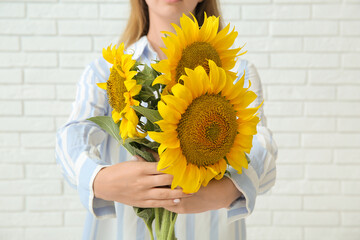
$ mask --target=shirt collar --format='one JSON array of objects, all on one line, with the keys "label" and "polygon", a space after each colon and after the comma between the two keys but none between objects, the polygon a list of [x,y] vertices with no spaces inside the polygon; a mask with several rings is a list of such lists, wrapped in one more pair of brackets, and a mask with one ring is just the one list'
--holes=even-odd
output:
[{"label": "shirt collar", "polygon": [[146,35],[144,36],[143,36],[137,41],[128,47],[127,52],[129,54],[133,54],[133,59],[138,60],[140,60],[145,57],[148,58],[149,58],[150,61],[159,60],[159,58],[157,54],[152,47],[149,42]]}]

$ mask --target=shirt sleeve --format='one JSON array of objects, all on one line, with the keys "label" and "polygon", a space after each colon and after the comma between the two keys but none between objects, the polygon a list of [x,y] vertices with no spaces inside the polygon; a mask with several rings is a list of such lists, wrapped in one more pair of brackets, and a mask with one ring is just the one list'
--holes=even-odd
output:
[{"label": "shirt sleeve", "polygon": [[[237,188],[243,195],[227,208],[227,217],[229,223],[248,216],[253,212],[257,195],[264,193],[270,189],[275,184],[276,174],[276,168],[275,161],[277,157],[277,146],[272,136],[272,132],[267,128],[266,119],[263,108],[264,103],[259,110],[260,123],[257,126],[257,133],[253,138],[253,146],[249,155],[250,163],[248,169],[243,169],[242,174],[238,174],[234,168],[230,167],[229,171],[230,173],[229,177]],[[245,60],[241,60],[238,72],[240,75],[239,79],[244,71],[245,69],[245,87],[249,86],[249,79],[251,83],[250,90],[257,94],[257,99],[248,107],[253,107],[257,106],[263,102],[263,93],[260,78],[254,65]]]},{"label": "shirt sleeve", "polygon": [[103,116],[108,114],[108,108],[106,92],[97,87],[96,83],[101,82],[105,82],[104,78],[98,71],[93,70],[102,63],[98,60],[86,67],[77,86],[77,93],[76,98],[72,106],[72,112],[66,124],[57,131],[56,140],[56,148],[55,155],[57,163],[61,167],[63,175],[70,186],[77,190],[81,202],[90,213],[99,218],[115,216],[115,211],[114,202],[104,200],[94,197],[93,186],[94,178],[101,169],[112,164],[102,155],[105,144],[108,139],[108,135],[94,123],[85,120],[94,116]]}]

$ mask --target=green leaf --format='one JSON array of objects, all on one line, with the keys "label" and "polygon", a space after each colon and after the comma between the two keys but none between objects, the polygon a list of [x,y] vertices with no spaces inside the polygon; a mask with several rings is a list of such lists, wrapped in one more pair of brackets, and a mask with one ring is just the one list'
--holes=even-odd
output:
[{"label": "green leaf", "polygon": [[155,217],[155,212],[154,208],[143,208],[133,207],[134,211],[135,211],[136,215],[143,219],[151,235],[151,236],[153,240],[152,222],[154,221]]},{"label": "green leaf", "polygon": [[120,121],[117,125],[113,120],[112,117],[108,116],[96,116],[98,117],[93,117],[86,120],[88,120],[93,122],[99,126],[103,129],[113,137],[120,143],[122,144],[122,142],[123,142],[119,133],[119,127]]},{"label": "green leaf", "polygon": [[136,75],[135,78],[136,79],[138,84],[140,84],[144,86],[151,86],[154,80],[159,74],[152,68],[145,64],[142,66],[144,66],[143,70]]},{"label": "green leaf", "polygon": [[163,119],[162,118],[158,111],[156,110],[149,109],[141,106],[132,106],[132,107],[134,110],[147,118],[147,120],[152,121],[150,122],[154,123],[158,121]]}]

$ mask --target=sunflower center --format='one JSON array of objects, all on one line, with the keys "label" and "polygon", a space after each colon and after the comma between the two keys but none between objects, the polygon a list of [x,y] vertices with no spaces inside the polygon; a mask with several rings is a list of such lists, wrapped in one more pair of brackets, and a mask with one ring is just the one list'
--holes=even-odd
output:
[{"label": "sunflower center", "polygon": [[212,165],[223,159],[230,150],[233,145],[237,132],[236,114],[234,108],[225,98],[220,95],[215,95],[203,95],[197,98],[193,101],[182,115],[177,128],[178,137],[180,140],[180,144],[182,151],[188,162],[198,166],[205,166]]},{"label": "sunflower center", "polygon": [[183,49],[181,60],[180,58],[176,68],[176,81],[183,75],[185,74],[185,68],[195,69],[196,67],[200,65],[204,67],[208,73],[209,71],[208,60],[214,61],[217,65],[217,66],[221,67],[221,61],[219,55],[215,49],[210,43],[204,42],[195,42]]},{"label": "sunflower center", "polygon": [[120,113],[124,108],[126,106],[124,94],[127,90],[124,84],[125,79],[122,77],[120,75],[117,71],[115,67],[112,67],[111,70],[109,78],[107,82],[107,90],[108,88],[107,94],[108,92],[109,103],[113,109]]}]

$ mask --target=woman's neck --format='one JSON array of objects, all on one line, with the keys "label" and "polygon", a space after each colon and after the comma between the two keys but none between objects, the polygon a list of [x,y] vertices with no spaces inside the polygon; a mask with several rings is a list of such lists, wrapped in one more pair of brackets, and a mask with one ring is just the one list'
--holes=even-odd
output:
[{"label": "woman's neck", "polygon": [[172,22],[175,22],[170,20],[169,21],[165,21],[157,16],[155,15],[151,15],[153,16],[149,16],[150,20],[150,24],[149,29],[147,36],[149,42],[155,51],[158,55],[160,59],[164,59],[167,57],[166,56],[161,49],[165,47],[162,38],[164,35],[161,31],[175,32],[175,31],[171,25]]}]

